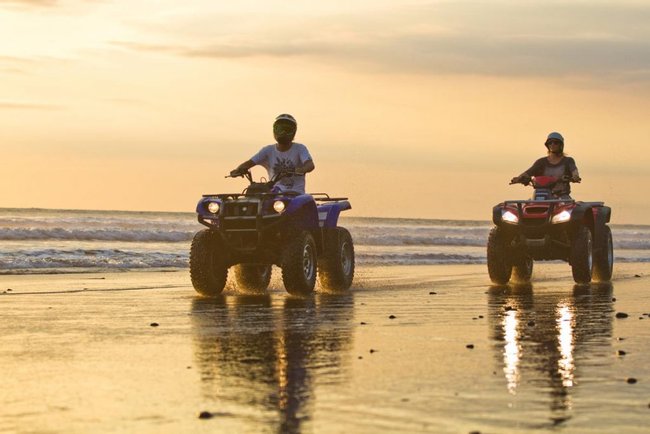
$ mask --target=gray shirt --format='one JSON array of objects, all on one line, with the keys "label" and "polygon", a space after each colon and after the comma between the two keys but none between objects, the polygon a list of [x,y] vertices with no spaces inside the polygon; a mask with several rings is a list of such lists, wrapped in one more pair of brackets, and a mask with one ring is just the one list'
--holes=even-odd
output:
[{"label": "gray shirt", "polygon": [[[279,151],[276,144],[268,145],[264,147],[255,155],[250,159],[256,164],[261,165],[266,168],[270,178],[283,171],[294,171],[297,167],[302,167],[304,163],[312,159],[306,146],[302,144],[294,142],[288,150],[283,152]],[[283,191],[294,191],[305,194],[305,176],[293,176],[282,179],[277,185]]]},{"label": "gray shirt", "polygon": [[[529,176],[547,176],[554,177],[559,180],[565,175],[570,176],[578,174],[576,164],[573,158],[565,156],[557,164],[552,164],[547,157],[543,157],[535,161],[535,163],[529,169],[524,172]],[[559,181],[553,189],[553,194],[570,194],[570,183]]]}]

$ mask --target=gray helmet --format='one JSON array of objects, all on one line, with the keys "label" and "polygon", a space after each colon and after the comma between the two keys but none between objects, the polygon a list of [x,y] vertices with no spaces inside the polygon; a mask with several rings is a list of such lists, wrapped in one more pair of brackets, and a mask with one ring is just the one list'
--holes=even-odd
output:
[{"label": "gray helmet", "polygon": [[550,148],[550,143],[553,141],[559,141],[561,146],[560,147],[560,153],[562,153],[564,148],[564,139],[562,135],[560,133],[556,132],[551,132],[547,137],[547,139],[545,143],[545,145],[549,150]]}]

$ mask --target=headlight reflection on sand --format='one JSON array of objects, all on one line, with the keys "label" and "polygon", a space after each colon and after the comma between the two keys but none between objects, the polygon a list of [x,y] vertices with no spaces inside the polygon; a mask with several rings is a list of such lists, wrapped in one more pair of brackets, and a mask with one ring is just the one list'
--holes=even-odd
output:
[{"label": "headlight reflection on sand", "polygon": [[505,341],[504,352],[504,371],[507,382],[508,391],[512,394],[516,394],[516,390],[519,380],[519,369],[520,353],[518,324],[517,311],[515,310],[506,311],[503,320],[504,337]]},{"label": "headlight reflection on sand", "polygon": [[278,405],[281,410],[286,410],[289,405],[289,392],[288,387],[289,383],[288,378],[288,357],[286,351],[286,344],[284,336],[280,336],[277,341],[276,348],[278,356],[276,364],[279,393],[279,401]]},{"label": "headlight reflection on sand", "polygon": [[574,342],[573,332],[575,324],[574,312],[569,305],[562,303],[556,307],[556,320],[558,332],[558,348],[560,352],[560,358],[558,361],[558,371],[561,376],[563,386],[568,387],[573,386],[575,364],[573,356]]}]

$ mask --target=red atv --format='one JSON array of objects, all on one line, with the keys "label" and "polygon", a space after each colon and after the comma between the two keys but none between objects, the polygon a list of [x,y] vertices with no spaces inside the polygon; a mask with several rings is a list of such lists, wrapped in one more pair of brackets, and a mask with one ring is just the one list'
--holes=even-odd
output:
[{"label": "red atv", "polygon": [[612,275],[613,263],[613,244],[611,231],[607,224],[610,220],[611,209],[602,202],[585,202],[568,199],[558,199],[553,194],[553,189],[559,180],[553,177],[538,176],[531,179],[535,191],[532,200],[516,200],[503,202],[493,208],[493,221],[496,225],[489,234],[487,250],[487,262],[490,279],[497,284],[506,284],[511,278],[519,282],[529,282],[532,275],[534,260],[565,260],[571,265],[573,277],[576,283],[589,283],[593,279],[600,281],[609,281]]}]

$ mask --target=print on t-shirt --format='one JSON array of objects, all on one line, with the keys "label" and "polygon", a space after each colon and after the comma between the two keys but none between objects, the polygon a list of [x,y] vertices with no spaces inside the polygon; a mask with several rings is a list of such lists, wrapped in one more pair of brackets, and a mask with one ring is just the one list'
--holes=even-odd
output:
[{"label": "print on t-shirt", "polygon": [[[283,172],[295,172],[295,165],[290,159],[278,157],[273,167],[273,171],[277,174]],[[285,177],[280,183],[289,189],[294,186],[294,181],[293,177]]]}]

